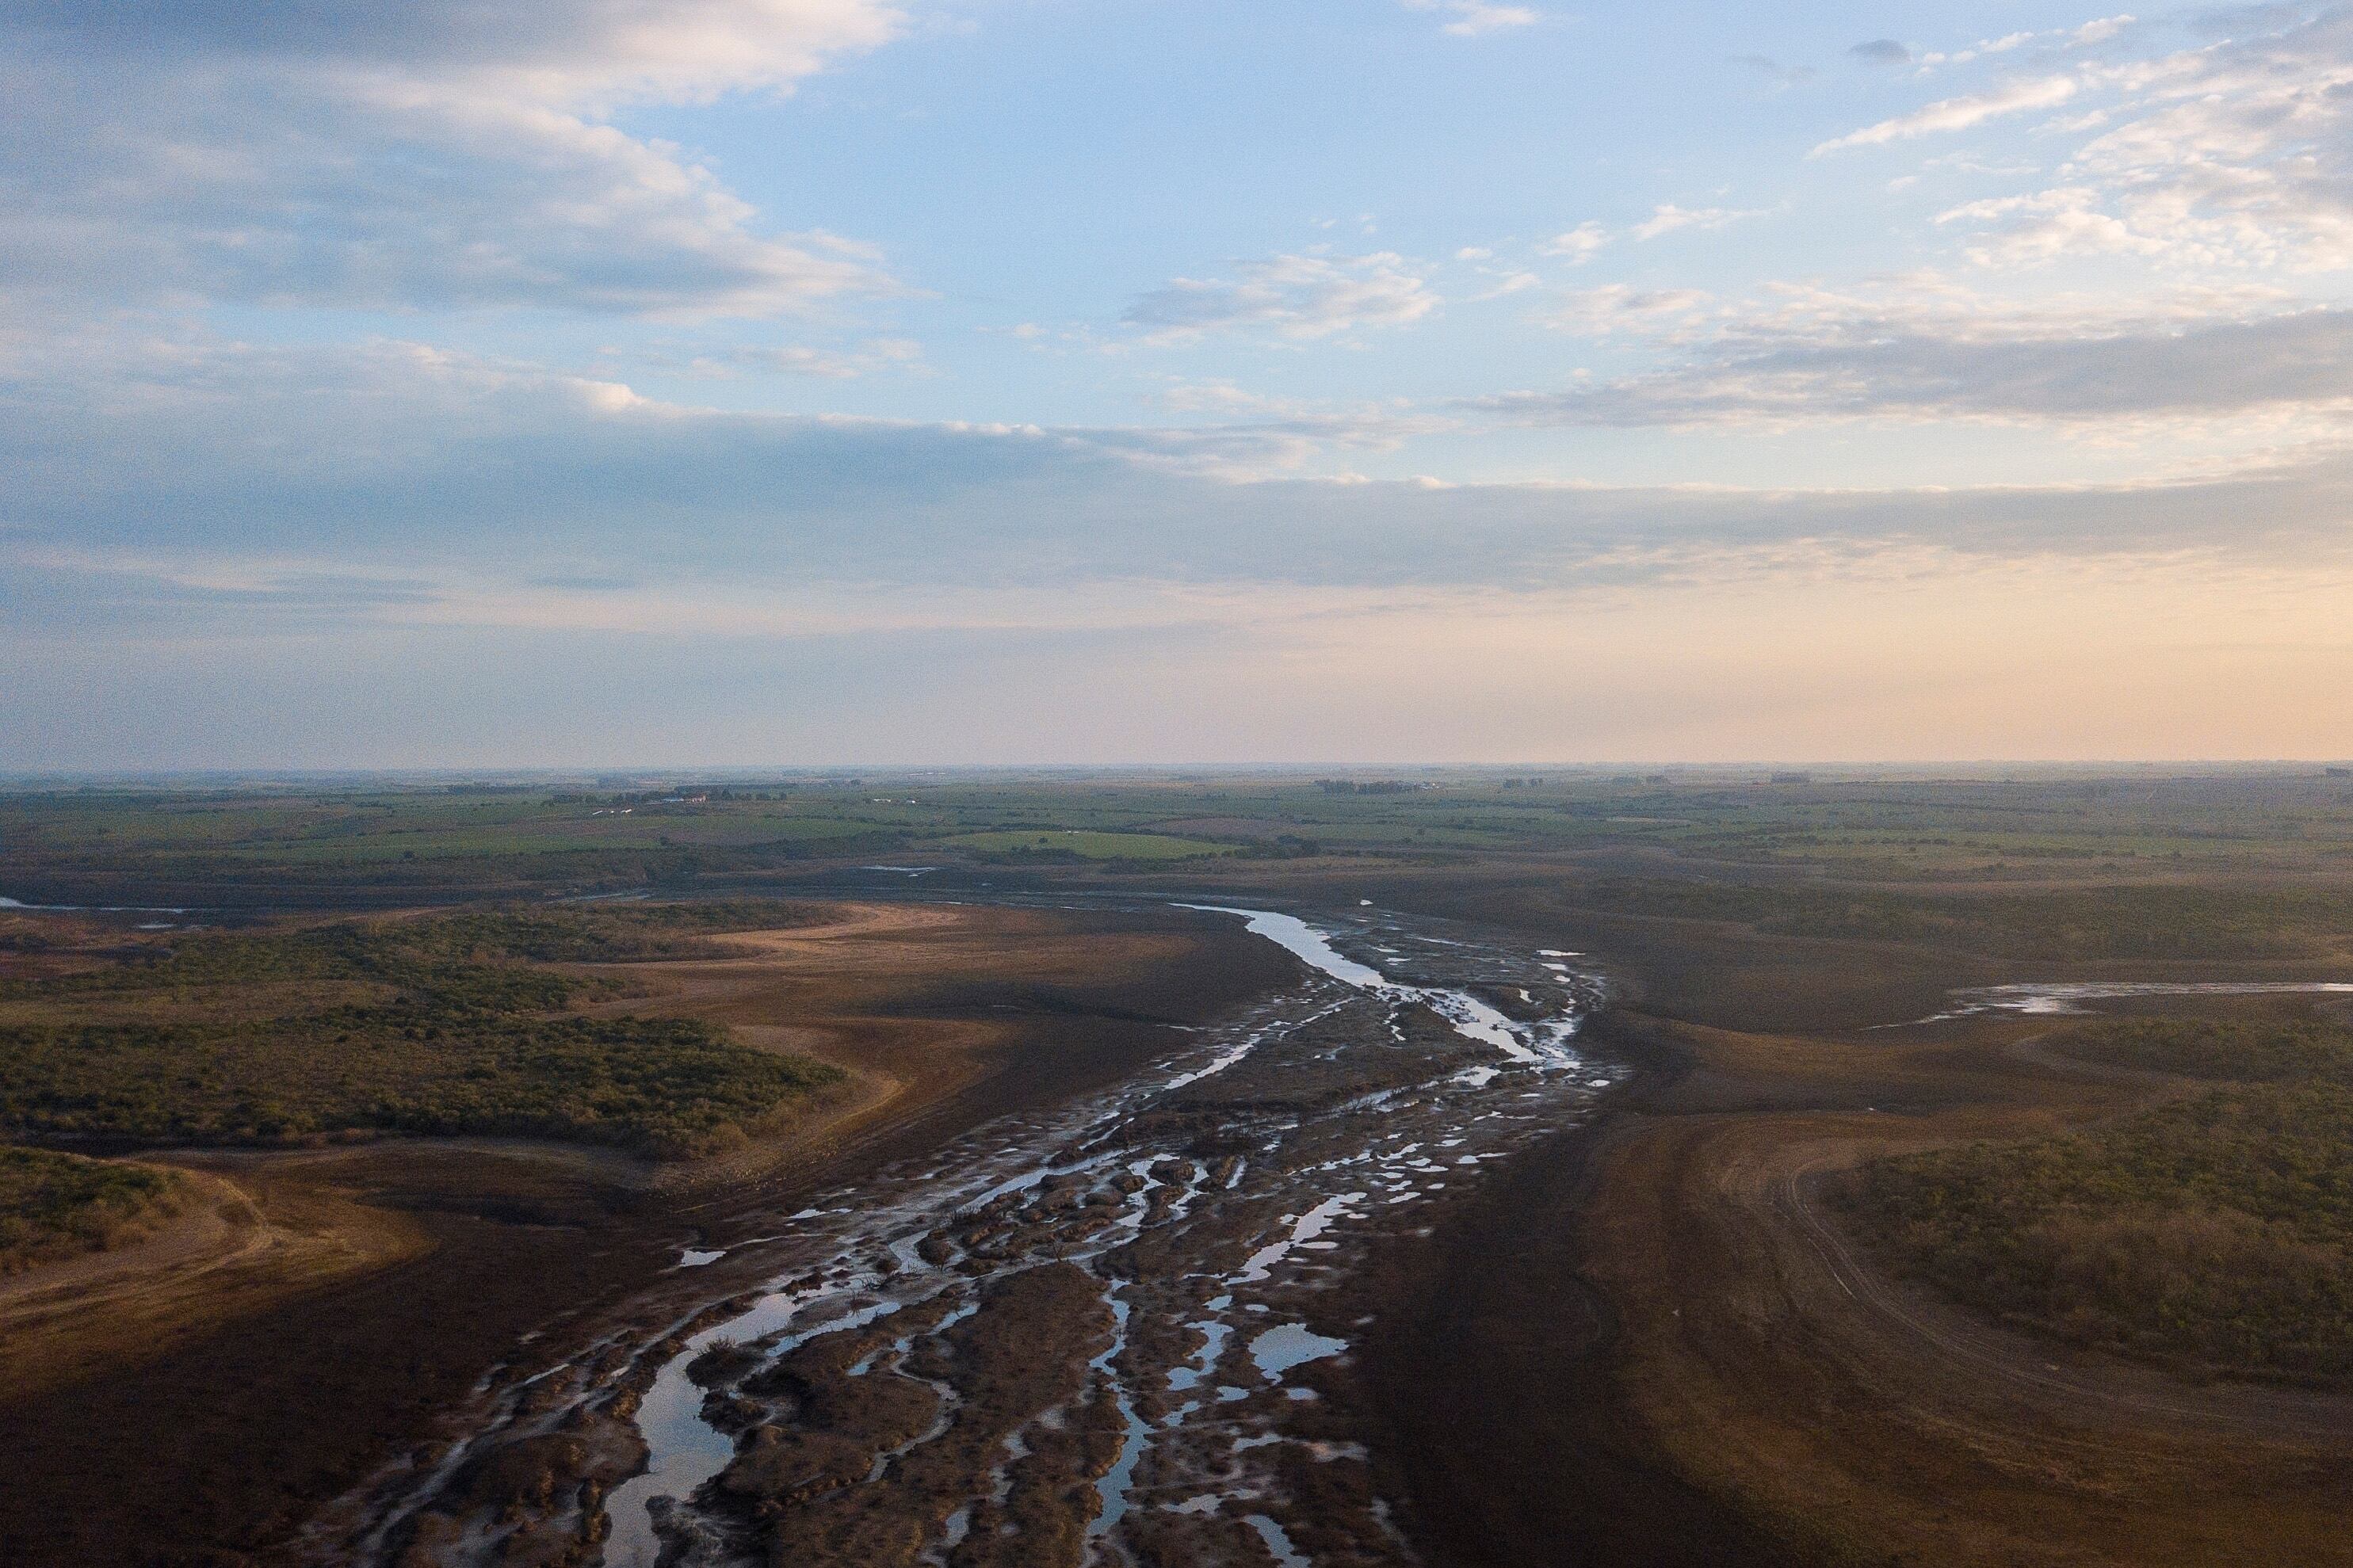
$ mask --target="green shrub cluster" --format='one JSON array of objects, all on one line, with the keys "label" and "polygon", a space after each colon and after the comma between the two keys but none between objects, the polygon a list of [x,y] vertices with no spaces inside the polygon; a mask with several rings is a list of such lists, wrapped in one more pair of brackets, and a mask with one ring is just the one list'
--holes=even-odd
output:
[{"label": "green shrub cluster", "polygon": [[[2290,1076],[2290,1067],[2318,1051],[2341,1065],[2345,1044],[2284,1029],[2222,1076],[2278,1079],[2203,1094],[2094,1131],[2014,1144],[1985,1144],[1880,1162],[1859,1172],[1841,1196],[1857,1221],[1909,1272],[1978,1307],[2080,1342],[2209,1370],[2297,1380],[2353,1380],[2353,1089],[2330,1064],[2325,1076]],[[2179,1036],[2177,1060],[2215,1063],[2238,1045],[2229,1031],[2191,1030]],[[2158,1045],[2121,1032],[2118,1046],[2155,1058]]]},{"label": "green shrub cluster", "polygon": [[171,1173],[153,1167],[86,1159],[67,1153],[0,1145],[0,1275],[53,1258],[104,1248],[126,1238],[169,1203],[180,1184]]},{"label": "green shrub cluster", "polygon": [[[740,1136],[742,1127],[842,1076],[829,1066],[744,1047],[701,1021],[637,1016],[590,1018],[560,1012],[582,993],[610,989],[528,962],[670,956],[714,931],[776,923],[790,906],[735,905],[551,913],[488,913],[330,925],[274,933],[196,933],[160,961],[10,986],[8,995],[46,1001],[63,1020],[0,1026],[0,1125],[26,1137],[125,1139],[150,1142],[287,1142],[353,1130],[543,1136],[611,1144],[670,1158],[702,1153]],[[281,981],[373,982],[375,1000],[311,1006],[258,1020],[227,1019],[204,1002],[221,988]],[[75,1020],[76,999],[125,993],[157,1002],[139,1022]]]},{"label": "green shrub cluster", "polygon": [[1940,942],[2000,955],[2056,960],[2280,958],[2329,953],[2353,942],[2353,896],[2331,889],[2161,886],[2084,888],[2043,893],[1935,897],[1868,889],[1747,885],[1674,879],[1606,878],[1582,884],[1574,896],[1588,907],[1627,914],[1743,922],[1775,934],[1807,937]]},{"label": "green shrub cluster", "polygon": [[2066,1055],[2088,1061],[2213,1080],[2250,1083],[2315,1079],[2353,1082],[2353,1031],[2317,1023],[2282,1023],[2221,1019],[2145,1018],[2105,1021],[2068,1029],[2054,1044]]},{"label": "green shrub cluster", "polygon": [[310,981],[368,981],[458,1004],[504,1009],[562,1006],[579,986],[564,975],[522,967],[529,963],[623,963],[704,956],[720,951],[705,940],[716,932],[806,924],[806,907],[765,900],[693,904],[634,904],[551,910],[471,911],[412,919],[340,922],[300,930],[256,933],[198,931],[179,938],[167,949],[105,969],[0,987],[0,995],[17,997],[192,991],[219,986]]}]

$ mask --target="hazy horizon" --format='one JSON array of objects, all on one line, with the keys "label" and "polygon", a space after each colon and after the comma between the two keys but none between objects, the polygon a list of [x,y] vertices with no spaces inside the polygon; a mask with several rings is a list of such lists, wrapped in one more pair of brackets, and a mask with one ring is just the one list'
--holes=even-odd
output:
[{"label": "hazy horizon", "polygon": [[2134,15],[2041,3],[1813,5],[1798,16],[1694,0],[1624,14],[1495,0],[1080,5],[1071,0],[557,0],[508,15],[444,0],[396,8],[56,2],[0,6],[0,773],[391,767],[629,769],[583,755],[855,757],[857,763],[664,766],[1330,766],[1369,753],[1496,766],[1715,763],[2270,762],[2353,756],[2353,11],[2327,4]]}]

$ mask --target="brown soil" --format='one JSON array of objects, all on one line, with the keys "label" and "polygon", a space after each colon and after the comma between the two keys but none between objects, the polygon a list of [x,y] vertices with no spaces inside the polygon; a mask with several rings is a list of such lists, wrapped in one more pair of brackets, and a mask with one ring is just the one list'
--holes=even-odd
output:
[{"label": "brown soil", "polygon": [[394,1141],[299,1152],[210,1152],[176,1157],[216,1185],[213,1219],[122,1254],[113,1268],[71,1277],[25,1275],[0,1301],[0,1371],[38,1365],[37,1378],[0,1382],[0,1539],[10,1564],[215,1564],[263,1560],[311,1512],[433,1432],[434,1417],[510,1357],[554,1356],[669,1268],[681,1243],[731,1237],[755,1209],[944,1140],[995,1116],[1100,1087],[1180,1044],[1168,1025],[1208,1018],[1291,972],[1270,945],[1208,918],[887,905],[846,907],[835,924],[731,939],[740,956],[627,968],[643,994],[622,1006],[684,1013],[734,1026],[747,1040],[822,1057],[849,1068],[857,1087],[725,1161],[686,1171],[656,1169],[610,1153],[487,1141]]},{"label": "brown soil", "polygon": [[1821,1176],[1875,1155],[1978,1138],[2024,1135],[2124,1112],[2178,1085],[2048,1066],[2019,1021],[1989,1022],[1942,1041],[1770,1037],[1620,1016],[1609,1030],[1666,1069],[1593,1134],[1569,1134],[1531,1152],[1441,1226],[1422,1257],[1401,1262],[1400,1310],[1372,1348],[1400,1486],[1431,1557],[1440,1563],[2244,1563],[2254,1541],[2267,1562],[2353,1563],[2341,1521],[2353,1478],[2353,1400],[2242,1384],[2201,1384],[2031,1340],[1897,1283],[1838,1231],[1815,1200]]}]

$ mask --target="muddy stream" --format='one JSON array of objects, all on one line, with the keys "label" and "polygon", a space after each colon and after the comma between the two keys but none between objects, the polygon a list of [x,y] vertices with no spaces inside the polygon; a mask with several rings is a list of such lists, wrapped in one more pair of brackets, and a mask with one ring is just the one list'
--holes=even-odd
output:
[{"label": "muddy stream", "polygon": [[711,1300],[681,1302],[662,1331],[611,1337],[564,1363],[485,1384],[460,1439],[381,1480],[314,1540],[320,1561],[657,1568],[763,1563],[870,1564],[1300,1563],[1408,1562],[1345,1406],[1344,1370],[1366,1320],[1340,1289],[1385,1240],[1419,1228],[1430,1196],[1468,1184],[1520,1144],[1581,1119],[1620,1069],[1578,1053],[1577,1026],[1599,995],[1571,953],[1515,947],[1460,928],[1363,910],[1301,915],[1187,905],[1237,921],[1303,961],[1302,976],[1120,1088],[1048,1114],[1010,1118],[869,1179],[687,1251],[679,1280],[714,1279]]}]

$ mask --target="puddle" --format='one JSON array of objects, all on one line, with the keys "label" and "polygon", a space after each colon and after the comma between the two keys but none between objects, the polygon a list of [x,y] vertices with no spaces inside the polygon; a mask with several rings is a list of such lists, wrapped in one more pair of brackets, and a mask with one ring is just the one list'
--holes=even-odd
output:
[{"label": "puddle", "polygon": [[1269,1516],[1262,1514],[1245,1515],[1245,1521],[1257,1532],[1281,1568],[1312,1568],[1311,1560],[1298,1551],[1282,1527]]},{"label": "puddle", "polygon": [[1343,1353],[1349,1348],[1347,1341],[1317,1334],[1298,1323],[1288,1323],[1268,1331],[1251,1339],[1248,1352],[1267,1380],[1279,1380],[1289,1369],[1305,1363]]},{"label": "puddle", "polygon": [[1273,1265],[1279,1262],[1295,1247],[1316,1238],[1353,1204],[1363,1202],[1368,1194],[1357,1191],[1325,1200],[1294,1223],[1291,1236],[1254,1252],[1232,1281],[1237,1284],[1257,1283],[1266,1280]]},{"label": "puddle", "polygon": [[2076,982],[2069,983],[2025,983],[1954,991],[1955,1007],[1904,1023],[1872,1026],[1875,1028],[1913,1026],[1998,1012],[2009,1012],[2025,1016],[2085,1016],[2097,1011],[2084,1004],[2151,996],[2311,994],[2353,994],[2353,982],[2223,982],[2201,983],[2126,982]]}]

